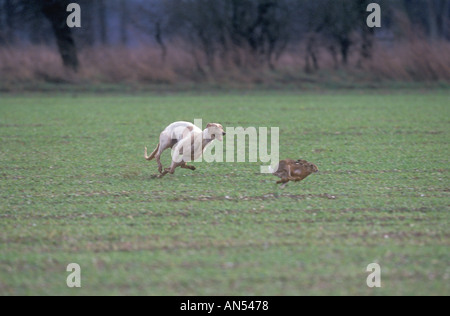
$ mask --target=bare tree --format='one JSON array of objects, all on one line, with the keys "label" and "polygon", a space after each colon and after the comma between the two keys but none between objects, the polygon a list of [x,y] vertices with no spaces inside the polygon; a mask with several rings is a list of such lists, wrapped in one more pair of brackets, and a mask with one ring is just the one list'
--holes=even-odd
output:
[{"label": "bare tree", "polygon": [[77,72],[79,65],[76,46],[73,38],[71,29],[67,26],[66,19],[66,9],[69,3],[68,1],[62,0],[49,0],[45,1],[36,1],[45,17],[50,21],[60,54],[62,58],[64,66]]},{"label": "bare tree", "polygon": [[120,23],[120,41],[122,45],[126,46],[128,42],[128,29],[129,15],[129,11],[128,6],[125,0],[119,0]]},{"label": "bare tree", "polygon": [[288,1],[266,0],[253,1],[245,0],[241,1],[237,0],[232,0],[231,19],[229,37],[232,39],[234,44],[240,47],[249,47],[254,54],[263,58],[273,69],[273,58],[277,59],[285,49],[290,39],[291,34],[290,31],[291,15]]},{"label": "bare tree", "polygon": [[98,16],[98,26],[100,34],[100,41],[102,45],[107,45],[108,43],[107,30],[107,8],[105,2],[105,0],[97,0],[97,8],[96,8]]},{"label": "bare tree", "polygon": [[449,35],[450,27],[449,21],[450,15],[450,0],[402,0],[402,6],[396,8],[400,10],[400,11],[405,12],[409,19],[412,25],[414,25],[416,30],[426,33],[429,39],[434,40],[450,39],[450,33]]},{"label": "bare tree", "polygon": [[16,9],[17,5],[14,4],[13,0],[3,0],[2,8],[3,14],[0,11],[0,15],[3,15],[2,19],[3,21],[2,26],[2,30],[0,30],[0,37],[2,37],[4,43],[8,44],[12,44],[15,40],[15,23],[14,19],[16,15]]},{"label": "bare tree", "polygon": [[441,0],[441,5],[439,11],[442,15],[441,26],[441,32],[443,39],[450,40],[450,1],[443,0],[442,2]]},{"label": "bare tree", "polygon": [[[366,7],[370,0],[184,0],[77,0],[82,8],[82,29],[70,30],[65,23],[68,0],[0,0],[0,44],[12,44],[16,41],[49,44],[49,32],[53,33],[64,64],[68,68],[76,70],[79,66],[76,42],[81,49],[99,43],[106,45],[117,41],[125,46],[139,38],[139,33],[145,33],[153,44],[160,48],[162,61],[166,60],[170,41],[182,43],[197,63],[200,72],[214,71],[220,61],[223,66],[232,64],[242,67],[275,67],[277,59],[288,49],[293,49],[301,44],[305,48],[302,53],[305,61],[305,71],[310,72],[318,70],[320,66],[320,51],[326,51],[331,54],[335,67],[348,64],[351,56],[358,56],[358,65],[363,66],[372,56],[375,39],[375,30],[366,26]],[[380,0],[383,8],[383,19],[389,20],[388,8],[406,13],[411,23],[431,39],[439,40],[450,39],[450,0],[411,0],[393,1]],[[117,26],[117,35],[108,32],[108,26]]]},{"label": "bare tree", "polygon": [[437,8],[436,6],[437,2],[434,0],[427,0],[427,21],[429,33],[431,39],[434,40],[438,39],[439,35],[438,20],[437,11],[436,13]]},{"label": "bare tree", "polygon": [[218,37],[217,30],[214,26],[215,14],[219,10],[213,10],[215,5],[221,2],[221,0],[216,1],[202,0],[197,0],[188,2],[181,0],[168,0],[165,4],[165,10],[168,14],[168,27],[173,34],[186,40],[187,43],[191,44],[190,50],[197,64],[197,67],[201,73],[205,71],[197,54],[198,48],[202,51],[206,61],[207,67],[212,71],[215,67],[214,62],[217,49],[217,39]]},{"label": "bare tree", "polygon": [[354,44],[352,36],[355,29],[359,25],[358,20],[358,12],[356,4],[354,1],[328,1],[325,11],[326,11],[325,16],[327,20],[326,27],[326,35],[337,44],[341,59],[343,65],[347,65],[351,46]]},{"label": "bare tree", "polygon": [[139,31],[144,33],[154,40],[161,50],[161,59],[164,63],[167,56],[168,50],[164,37],[168,31],[168,16],[164,6],[164,0],[158,0],[158,1],[138,3],[134,8],[134,10],[128,15],[129,21],[133,27]]},{"label": "bare tree", "polygon": [[6,26],[5,19],[6,18],[3,12],[4,4],[4,0],[0,0],[0,8],[2,8],[2,10],[0,10],[0,45],[1,45],[5,44],[6,40],[5,35],[5,30]]},{"label": "bare tree", "polygon": [[450,11],[449,13],[450,5],[450,1],[446,0],[427,0],[427,21],[430,39],[435,40],[445,39],[448,38],[448,31],[450,27],[449,22]]},{"label": "bare tree", "polygon": [[[58,49],[62,59],[64,66],[76,71],[79,65],[76,48],[71,29],[67,25],[66,21],[67,15],[66,8],[70,2],[66,0],[2,0],[2,11],[0,15],[4,12],[4,41],[9,44],[15,42],[15,28],[23,30],[24,26],[29,25],[28,33],[30,41],[36,43],[48,43],[48,36],[43,36],[47,34],[48,26],[44,23],[46,19],[50,23],[50,29],[55,37]],[[22,23],[14,23],[19,16]]]},{"label": "bare tree", "polygon": [[357,5],[356,9],[358,13],[357,14],[359,22],[360,34],[361,34],[360,39],[360,58],[358,62],[358,66],[362,68],[364,61],[372,58],[372,54],[374,42],[374,37],[375,33],[374,28],[368,27],[366,21],[367,11],[367,7],[372,0],[357,0]]},{"label": "bare tree", "polygon": [[[166,11],[169,15],[170,25],[177,35],[186,38],[189,43],[193,43],[203,51],[205,58],[210,69],[214,69],[214,60],[220,54],[221,57],[231,55],[236,48],[247,51],[261,61],[273,67],[273,62],[279,57],[289,43],[290,11],[286,0],[196,0],[192,1],[168,0],[166,4]],[[240,64],[237,53],[234,62]]]},{"label": "bare tree", "polygon": [[77,0],[77,3],[81,6],[82,12],[82,27],[79,29],[77,29],[74,35],[77,43],[81,48],[86,47],[91,47],[95,45],[96,39],[96,26],[95,22],[96,12],[97,7],[96,6],[96,1],[90,0]]},{"label": "bare tree", "polygon": [[[310,73],[310,72],[319,70],[319,52],[322,42],[321,35],[324,30],[326,23],[326,21],[321,10],[325,4],[323,0],[310,1],[306,0],[297,2],[295,8],[296,12],[299,17],[298,23],[301,25],[296,27],[296,34],[303,31],[305,34],[305,72]],[[297,40],[300,41],[300,39],[297,34]]]}]

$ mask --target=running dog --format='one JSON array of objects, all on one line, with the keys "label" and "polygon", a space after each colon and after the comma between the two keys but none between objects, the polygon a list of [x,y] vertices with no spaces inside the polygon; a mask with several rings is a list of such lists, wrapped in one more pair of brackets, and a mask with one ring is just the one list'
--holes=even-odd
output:
[{"label": "running dog", "polygon": [[[175,122],[167,127],[161,134],[159,144],[149,157],[147,153],[147,148],[145,148],[145,159],[150,161],[156,158],[158,164],[159,178],[163,177],[168,173],[174,174],[176,168],[179,167],[186,169],[195,170],[195,167],[187,165],[187,162],[193,161],[201,157],[206,147],[215,139],[221,141],[226,134],[223,129],[222,125],[215,123],[209,123],[204,131],[193,124],[188,122]],[[160,159],[163,152],[169,148],[174,148],[171,168],[166,168],[163,172],[163,166]]]}]

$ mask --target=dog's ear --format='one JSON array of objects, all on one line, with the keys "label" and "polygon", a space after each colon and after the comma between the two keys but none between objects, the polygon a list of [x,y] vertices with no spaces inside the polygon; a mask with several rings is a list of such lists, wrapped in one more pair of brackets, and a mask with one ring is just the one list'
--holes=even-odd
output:
[{"label": "dog's ear", "polygon": [[215,125],[211,123],[208,123],[206,127],[207,128],[213,127]]}]

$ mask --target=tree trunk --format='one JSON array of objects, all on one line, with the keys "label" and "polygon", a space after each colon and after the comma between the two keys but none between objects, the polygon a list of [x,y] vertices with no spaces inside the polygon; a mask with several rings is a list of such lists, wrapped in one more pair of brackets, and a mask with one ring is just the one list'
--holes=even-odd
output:
[{"label": "tree trunk", "polygon": [[367,27],[366,20],[367,13],[366,9],[370,1],[364,0],[358,0],[358,13],[360,21],[361,42],[360,51],[360,58],[358,62],[358,67],[362,67],[365,60],[369,60],[372,58],[372,54],[374,42],[374,37],[375,33],[374,28]]},{"label": "tree trunk", "polygon": [[[319,66],[317,54],[317,50],[316,35],[314,34],[309,34],[307,38],[306,51],[306,55],[305,72],[310,73],[314,70],[315,71],[319,70]],[[312,68],[311,65],[310,60],[311,60],[313,64]]]},{"label": "tree trunk", "polygon": [[430,38],[433,40],[437,40],[439,36],[438,31],[438,24],[436,10],[434,0],[428,0],[427,3],[427,11],[428,15],[427,16],[429,31]]},{"label": "tree trunk", "polygon": [[95,7],[92,3],[88,3],[90,4],[84,4],[83,8],[85,8],[82,14],[83,14],[82,18],[84,27],[82,29],[84,41],[83,45],[90,47],[94,46],[95,42],[95,21],[93,11],[94,13]]},{"label": "tree trunk", "polygon": [[441,2],[441,6],[440,13],[442,17],[441,20],[440,33],[442,38],[450,41],[450,1],[446,0],[442,0]]},{"label": "tree trunk", "polygon": [[348,63],[348,60],[351,43],[351,40],[347,38],[344,38],[340,40],[340,48],[342,59],[342,63],[345,67]]},{"label": "tree trunk", "polygon": [[122,45],[125,46],[128,44],[128,20],[129,22],[128,10],[127,5],[125,0],[120,0],[120,40]]},{"label": "tree trunk", "polygon": [[6,44],[10,44],[15,41],[14,26],[14,19],[13,21],[14,13],[14,7],[13,0],[5,0],[4,2],[4,6],[1,11],[4,11],[4,25],[5,27],[3,32],[4,40]]},{"label": "tree trunk", "polygon": [[74,71],[78,71],[79,64],[76,46],[73,38],[71,29],[67,25],[66,9],[69,2],[63,1],[53,1],[46,1],[42,3],[42,11],[45,17],[50,21],[56,40],[57,44],[64,66]]},{"label": "tree trunk", "polygon": [[[3,10],[3,6],[1,11],[0,9],[0,45],[2,45],[6,43],[5,34],[5,28],[6,28],[5,24]],[[0,6],[4,5],[2,4],[4,3],[0,3]]]},{"label": "tree trunk", "polygon": [[331,55],[333,60],[334,68],[335,69],[337,70],[339,67],[338,52],[336,46],[332,44],[331,43],[328,47],[328,49]]},{"label": "tree trunk", "polygon": [[106,8],[104,0],[98,0],[98,9],[97,7],[98,12],[98,16],[100,35],[100,40],[103,46],[108,44],[107,31],[106,9]]},{"label": "tree trunk", "polygon": [[158,20],[155,24],[155,39],[157,43],[161,48],[161,58],[163,63],[165,62],[167,54],[167,48],[163,40],[162,35],[161,22],[159,21]]}]

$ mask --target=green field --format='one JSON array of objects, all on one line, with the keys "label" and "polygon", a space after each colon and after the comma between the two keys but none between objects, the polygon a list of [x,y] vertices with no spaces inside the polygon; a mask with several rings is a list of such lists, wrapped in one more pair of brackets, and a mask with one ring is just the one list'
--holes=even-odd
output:
[{"label": "green field", "polygon": [[[450,92],[442,90],[427,92],[395,91],[305,93],[289,92],[146,94],[58,94],[0,95],[0,295],[30,294],[73,295],[324,295],[391,295],[450,294],[450,187],[449,182]],[[156,163],[143,160],[144,145],[153,149],[163,128],[173,121],[196,119],[231,126],[280,127],[280,158],[303,158],[317,164],[321,172],[282,190],[275,185],[277,178],[259,173],[260,163],[196,163],[197,171],[182,170],[161,180],[151,178],[157,171]],[[371,289],[366,286],[367,264],[378,262],[382,269],[382,289]],[[82,289],[68,289],[66,265],[75,262],[82,267]],[[168,165],[171,156],[167,151],[164,161]]]}]

